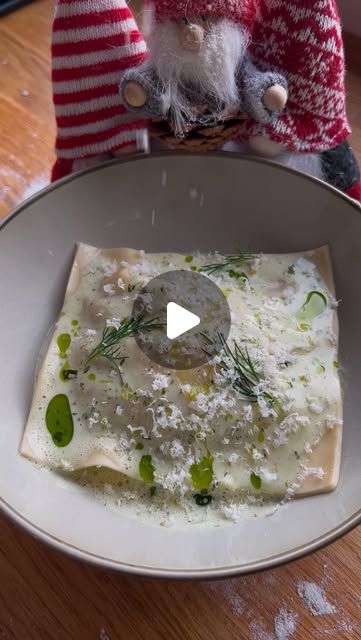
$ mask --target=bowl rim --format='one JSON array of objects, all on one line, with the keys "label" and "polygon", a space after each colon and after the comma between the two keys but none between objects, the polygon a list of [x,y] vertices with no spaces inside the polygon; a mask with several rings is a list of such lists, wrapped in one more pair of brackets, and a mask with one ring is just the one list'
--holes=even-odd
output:
[{"label": "bowl rim", "polygon": [[[306,544],[301,545],[291,550],[261,560],[233,566],[207,569],[163,569],[126,563],[110,559],[83,549],[64,541],[39,527],[12,507],[4,498],[0,495],[0,510],[16,524],[20,526],[37,539],[75,559],[83,561],[102,568],[116,570],[125,574],[150,578],[173,579],[214,579],[219,580],[264,571],[296,560],[323,548],[329,544],[334,542],[355,528],[361,523],[361,508],[340,525]],[[21,203],[0,222],[0,232],[14,219],[32,205],[52,192],[62,188],[62,186],[93,172],[105,170],[110,166],[141,161],[145,162],[150,161],[154,158],[166,158],[184,156],[189,158],[190,154],[186,151],[174,150],[157,152],[142,156],[135,154],[107,161],[99,165],[88,168],[65,177],[48,185]],[[328,191],[338,198],[348,203],[354,209],[361,214],[361,204],[334,187],[306,173],[281,164],[273,160],[250,156],[233,152],[216,151],[207,153],[207,157],[245,160],[255,164],[264,164],[289,173],[298,175],[307,181],[315,182],[323,189]],[[195,153],[190,156],[194,158],[204,159],[205,155]]]},{"label": "bowl rim", "polygon": [[147,162],[151,161],[155,158],[165,158],[176,157],[197,158],[203,160],[207,157],[233,159],[245,160],[250,163],[267,165],[279,170],[296,175],[300,176],[309,182],[316,183],[325,190],[330,192],[337,197],[347,202],[361,214],[361,204],[350,196],[319,178],[312,176],[304,171],[298,170],[275,161],[271,159],[259,157],[231,151],[211,151],[207,154],[197,153],[192,153],[182,150],[167,150],[165,151],[155,151],[148,154],[140,155],[135,153],[128,156],[120,157],[105,161],[98,165],[81,170],[66,176],[44,187],[23,201],[5,216],[0,222],[0,231],[25,209],[45,196],[50,192],[56,191],[64,185],[79,179],[85,175],[104,170],[110,166],[136,162],[140,161]]}]

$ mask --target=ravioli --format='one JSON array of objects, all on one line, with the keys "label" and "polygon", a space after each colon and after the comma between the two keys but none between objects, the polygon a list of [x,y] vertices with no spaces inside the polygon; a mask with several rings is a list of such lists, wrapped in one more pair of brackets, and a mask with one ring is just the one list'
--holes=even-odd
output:
[{"label": "ravioli", "polygon": [[[194,493],[201,502],[221,490],[229,496],[242,491],[248,500],[263,496],[280,499],[330,491],[336,488],[339,476],[342,435],[342,405],[338,358],[338,321],[330,255],[327,247],[299,254],[249,256],[242,262],[229,265],[223,255],[148,254],[134,249],[99,249],[79,243],[65,295],[65,301],[36,381],[33,401],[20,449],[21,454],[33,461],[54,469],[76,470],[96,466],[106,467],[154,487],[160,487],[179,499]],[[139,348],[133,336],[122,338],[111,353],[113,358],[91,357],[101,342],[104,330],[111,336],[130,319],[135,298],[149,280],[165,272],[178,269],[201,270],[218,285],[227,298],[232,313],[232,326],[225,350],[198,369],[183,371],[165,369],[149,360]],[[237,358],[243,362],[243,380],[237,365]],[[245,394],[244,382],[251,384],[251,394]],[[220,265],[215,271],[205,268],[209,263]]]}]

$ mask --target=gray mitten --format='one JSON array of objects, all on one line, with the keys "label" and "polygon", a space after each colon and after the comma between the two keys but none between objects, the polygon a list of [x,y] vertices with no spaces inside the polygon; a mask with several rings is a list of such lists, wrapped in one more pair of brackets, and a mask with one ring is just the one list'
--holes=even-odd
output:
[{"label": "gray mitten", "polygon": [[120,92],[123,102],[127,109],[141,117],[147,118],[152,117],[164,116],[164,89],[153,69],[147,64],[142,67],[134,68],[125,72],[120,86]]},{"label": "gray mitten", "polygon": [[263,123],[268,123],[281,114],[287,102],[288,96],[288,85],[286,79],[282,74],[275,72],[265,72],[261,71],[247,58],[244,62],[239,73],[239,83],[243,101],[242,106],[244,110],[247,114],[258,122]]}]

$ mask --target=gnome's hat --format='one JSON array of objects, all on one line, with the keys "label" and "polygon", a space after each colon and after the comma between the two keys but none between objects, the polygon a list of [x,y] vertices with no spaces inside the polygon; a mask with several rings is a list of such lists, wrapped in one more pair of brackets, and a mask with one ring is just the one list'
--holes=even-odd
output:
[{"label": "gnome's hat", "polygon": [[53,172],[53,179],[60,177],[62,170],[61,165],[72,160],[116,152],[125,147],[137,147],[137,140],[141,140],[148,124],[129,114],[121,101],[119,90],[122,72],[144,62],[147,56],[146,45],[132,14],[125,0],[102,0],[98,2],[91,0],[59,0],[56,9],[52,37],[52,71],[53,91],[57,128],[56,151],[58,162]]},{"label": "gnome's hat", "polygon": [[344,53],[341,30],[341,25],[336,0],[323,0],[319,2],[311,0],[259,0],[259,13],[254,29],[250,52],[255,62],[263,69],[275,69],[287,76],[289,93],[288,104],[283,114],[271,123],[264,125],[249,120],[243,132],[249,137],[257,135],[265,135],[275,141],[286,145],[291,151],[312,152],[321,152],[331,149],[344,141],[350,132],[346,116],[345,71]]},{"label": "gnome's hat", "polygon": [[155,16],[157,21],[162,21],[168,19],[178,19],[189,16],[195,16],[204,15],[227,18],[242,25],[251,26],[256,17],[257,9],[257,0],[153,0],[153,4],[155,9]]}]

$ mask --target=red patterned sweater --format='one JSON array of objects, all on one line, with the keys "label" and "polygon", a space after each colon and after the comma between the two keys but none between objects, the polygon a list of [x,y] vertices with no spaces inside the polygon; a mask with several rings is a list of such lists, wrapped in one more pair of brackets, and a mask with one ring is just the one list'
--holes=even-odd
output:
[{"label": "red patterned sweater", "polygon": [[254,33],[251,52],[256,63],[265,68],[278,69],[286,74],[289,86],[289,101],[285,113],[270,125],[261,125],[254,122],[248,124],[247,135],[267,135],[273,140],[287,145],[290,150],[306,152],[321,152],[335,147],[349,135],[350,131],[346,115],[346,103],[344,79],[345,73],[344,54],[340,20],[335,0],[264,0],[260,0],[260,10]]}]

